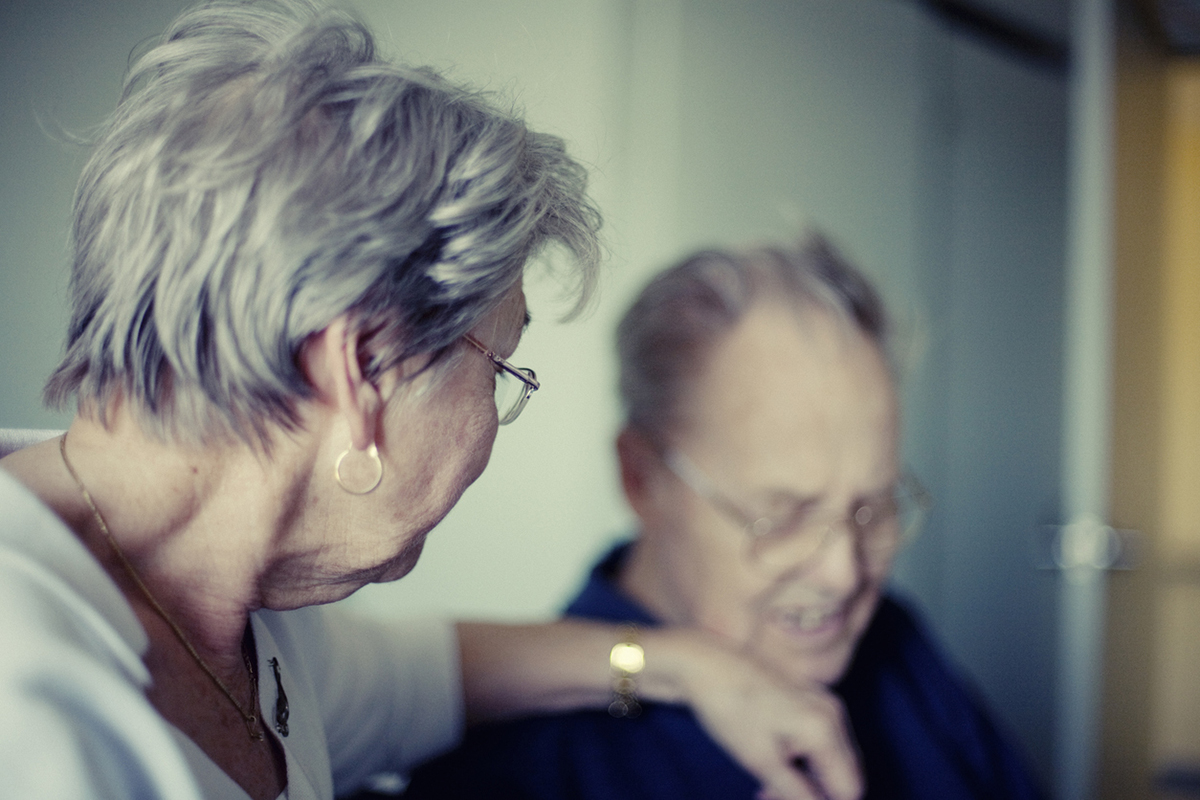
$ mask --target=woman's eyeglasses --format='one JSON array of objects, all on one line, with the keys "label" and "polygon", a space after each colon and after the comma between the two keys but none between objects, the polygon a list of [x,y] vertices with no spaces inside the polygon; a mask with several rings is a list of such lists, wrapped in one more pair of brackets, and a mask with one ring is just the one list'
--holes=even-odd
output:
[{"label": "woman's eyeglasses", "polygon": [[470,333],[462,337],[491,361],[496,370],[495,399],[500,425],[506,425],[512,422],[518,417],[532,395],[540,386],[534,371],[528,368],[516,367],[477,340]]}]

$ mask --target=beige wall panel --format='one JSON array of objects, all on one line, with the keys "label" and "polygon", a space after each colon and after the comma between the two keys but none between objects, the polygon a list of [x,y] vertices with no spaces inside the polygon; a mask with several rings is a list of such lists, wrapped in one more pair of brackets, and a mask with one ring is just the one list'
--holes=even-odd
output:
[{"label": "beige wall panel", "polygon": [[1200,371],[1200,66],[1191,64],[1173,66],[1168,75],[1168,111],[1166,131],[1164,242],[1164,356],[1163,497],[1163,552],[1169,562],[1200,562]]},{"label": "beige wall panel", "polygon": [[1156,724],[1152,742],[1154,760],[1159,765],[1177,763],[1200,764],[1200,585],[1168,585],[1161,590],[1159,609],[1159,629],[1161,633],[1157,665],[1155,709]]}]

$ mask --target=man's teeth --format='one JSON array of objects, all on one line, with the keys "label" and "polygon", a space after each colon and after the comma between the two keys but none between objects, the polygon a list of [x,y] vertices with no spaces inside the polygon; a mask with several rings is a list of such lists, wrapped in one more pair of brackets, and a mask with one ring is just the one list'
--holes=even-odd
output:
[{"label": "man's teeth", "polygon": [[814,629],[822,625],[837,614],[837,608],[827,608],[823,609],[795,610],[783,612],[782,617],[786,623],[802,630]]}]

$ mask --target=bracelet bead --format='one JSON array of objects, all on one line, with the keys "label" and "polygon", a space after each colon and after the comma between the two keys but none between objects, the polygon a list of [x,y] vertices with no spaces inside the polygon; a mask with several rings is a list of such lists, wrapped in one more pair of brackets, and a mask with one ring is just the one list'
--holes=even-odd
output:
[{"label": "bracelet bead", "polygon": [[608,708],[609,715],[619,718],[635,718],[641,714],[641,706],[637,697],[637,677],[645,665],[645,653],[641,645],[637,643],[637,626],[630,625],[625,628],[623,639],[611,649],[609,659],[614,697]]}]

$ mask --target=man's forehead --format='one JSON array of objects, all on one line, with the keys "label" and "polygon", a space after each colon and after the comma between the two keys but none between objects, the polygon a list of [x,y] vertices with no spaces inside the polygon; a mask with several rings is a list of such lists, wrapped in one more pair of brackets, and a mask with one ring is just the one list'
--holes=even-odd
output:
[{"label": "man's forehead", "polygon": [[749,310],[738,323],[712,345],[705,357],[691,389],[699,399],[738,405],[778,400],[785,406],[779,410],[786,412],[787,397],[791,397],[793,411],[809,394],[829,390],[831,384],[872,368],[873,347],[864,336],[836,314],[818,308],[801,312],[780,303],[763,303]]},{"label": "man's forehead", "polygon": [[892,435],[895,393],[886,365],[874,345],[853,327],[829,312],[800,316],[787,309],[766,307],[751,311],[723,340],[715,345],[701,370],[680,399],[684,438],[725,458],[756,457],[802,460],[805,452],[816,458],[816,453],[852,447],[875,448],[875,440]]}]

